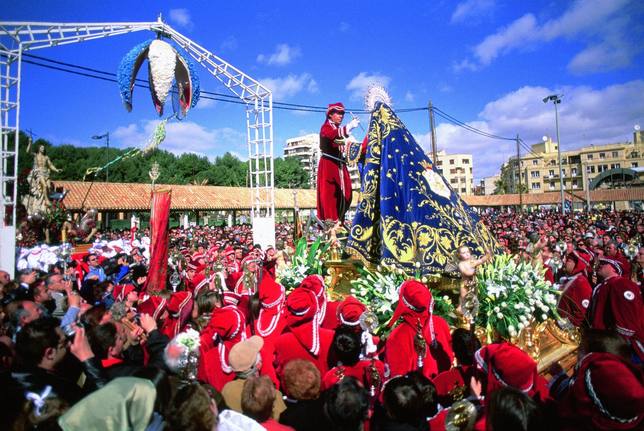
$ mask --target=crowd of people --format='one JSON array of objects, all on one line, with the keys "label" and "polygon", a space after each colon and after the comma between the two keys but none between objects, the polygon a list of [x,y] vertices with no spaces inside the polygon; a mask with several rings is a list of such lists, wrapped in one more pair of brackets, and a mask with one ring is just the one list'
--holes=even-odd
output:
[{"label": "crowd of people", "polygon": [[600,212],[585,214],[486,212],[481,217],[506,252],[544,265],[545,277],[560,288],[559,314],[582,332],[576,365],[568,370],[552,365],[548,381],[537,372],[537,362],[508,339],[479,340],[470,329],[452,328],[432,310],[432,293],[419,280],[409,279],[399,287],[399,299],[387,333],[375,336],[363,322],[369,307],[351,296],[335,301],[328,297],[323,277],[311,274],[289,293],[276,281],[277,267],[289,265],[293,252],[293,226],[276,224],[276,247],[263,248],[253,243],[250,226],[200,227],[170,230],[170,275],[166,290],[151,294],[147,286],[149,251],[148,232],[101,232],[90,250],[62,258],[49,247],[39,247],[20,254],[16,280],[0,270],[0,333],[1,429],[266,430],[612,430],[641,429],[644,424],[644,306],[642,287],[644,258],[644,214],[632,212]]}]

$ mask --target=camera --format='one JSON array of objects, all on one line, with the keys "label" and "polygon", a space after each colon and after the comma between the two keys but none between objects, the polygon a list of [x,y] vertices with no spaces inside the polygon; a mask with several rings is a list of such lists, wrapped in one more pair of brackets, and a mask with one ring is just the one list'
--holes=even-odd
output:
[{"label": "camera", "polygon": [[83,324],[79,322],[80,323],[66,325],[61,328],[64,334],[66,339],[72,343],[76,334],[76,329],[78,328],[82,328]]}]

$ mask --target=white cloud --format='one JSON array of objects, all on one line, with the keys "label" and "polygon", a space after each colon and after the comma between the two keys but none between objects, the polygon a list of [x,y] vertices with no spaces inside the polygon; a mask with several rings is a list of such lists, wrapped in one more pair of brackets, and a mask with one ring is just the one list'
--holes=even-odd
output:
[{"label": "white cloud", "polygon": [[342,21],[344,22],[340,22],[339,31],[343,33],[345,33],[349,31],[351,27],[349,23]]},{"label": "white cloud", "polygon": [[235,51],[238,47],[238,43],[237,39],[233,36],[229,36],[223,40],[220,45],[220,50],[223,51]]},{"label": "white cloud", "polygon": [[[552,88],[525,86],[486,104],[475,120],[465,122],[473,127],[495,135],[512,138],[518,134],[529,145],[540,142],[542,135],[555,136],[555,118],[552,104],[543,104],[542,99],[547,95],[555,93],[564,95],[559,108],[559,116],[561,147],[563,151],[590,145],[599,145],[632,140],[632,125],[644,122],[644,99],[640,98],[644,91],[644,80],[636,80],[599,89],[595,89],[585,86],[571,86],[560,88]],[[476,178],[493,175],[508,158],[516,154],[516,145],[514,141],[503,141],[490,139],[470,132],[460,127],[444,122],[438,125],[436,130],[438,147],[450,153],[472,153],[474,160],[474,174]],[[428,152],[430,148],[429,134],[414,135]]]},{"label": "white cloud", "polygon": [[528,13],[486,37],[473,48],[474,61],[466,58],[453,66],[454,71],[467,70],[476,70],[481,67],[489,65],[496,58],[516,50],[534,49],[539,44],[544,44],[559,39],[579,39],[587,44],[587,47],[575,56],[568,66],[570,70],[576,73],[594,72],[623,67],[629,65],[638,49],[635,42],[626,36],[632,29],[631,18],[624,12],[629,0],[606,1],[602,0],[577,0],[560,16],[546,21],[540,24],[534,14]]},{"label": "white cloud", "polygon": [[406,102],[410,102],[410,103],[415,101],[415,95],[411,91],[407,91],[405,94],[404,99]]},{"label": "white cloud", "polygon": [[212,99],[208,98],[200,97],[200,98],[195,108],[198,109],[207,109],[215,106],[216,105],[216,101]]},{"label": "white cloud", "polygon": [[300,49],[296,47],[292,47],[286,44],[278,44],[275,49],[275,52],[271,54],[259,54],[257,57],[257,62],[264,64],[271,65],[276,65],[281,66],[286,65],[290,63],[301,55]]},{"label": "white cloud", "polygon": [[387,88],[391,80],[391,78],[385,75],[377,74],[379,73],[370,74],[366,72],[360,72],[358,75],[354,76],[346,86],[346,89],[351,92],[351,98],[356,99],[362,98],[364,97],[369,86],[374,85],[378,85]]},{"label": "white cloud", "polygon": [[451,17],[451,23],[460,23],[472,18],[475,18],[490,12],[495,7],[495,0],[467,0],[458,4]]},{"label": "white cloud", "polygon": [[191,19],[190,13],[187,9],[183,8],[178,8],[176,9],[171,9],[169,12],[169,19],[179,27],[183,27],[189,29],[193,28],[194,25]]},{"label": "white cloud", "polygon": [[[227,127],[215,129],[209,129],[193,122],[184,121],[180,122],[168,122],[166,129],[166,138],[161,144],[159,148],[178,155],[187,152],[211,156],[221,154],[226,151],[237,150],[243,153],[246,147],[246,135],[240,131]],[[111,135],[119,147],[134,147],[143,148],[154,131],[160,120],[146,120],[139,123],[133,123],[126,126],[118,127]]]},{"label": "white cloud", "polygon": [[275,100],[284,100],[306,90],[309,93],[316,93],[318,90],[318,84],[309,73],[303,73],[299,75],[289,74],[288,76],[279,78],[265,78],[258,80],[273,92],[273,96]]}]

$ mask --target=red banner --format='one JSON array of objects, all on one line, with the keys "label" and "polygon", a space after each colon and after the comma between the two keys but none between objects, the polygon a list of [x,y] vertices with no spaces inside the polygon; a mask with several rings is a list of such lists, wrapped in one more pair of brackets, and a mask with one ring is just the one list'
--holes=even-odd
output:
[{"label": "red banner", "polygon": [[171,190],[158,190],[153,193],[152,200],[150,223],[151,234],[150,255],[150,263],[146,285],[146,290],[148,294],[157,293],[166,289],[166,282],[168,259],[168,241],[169,215],[171,203]]}]

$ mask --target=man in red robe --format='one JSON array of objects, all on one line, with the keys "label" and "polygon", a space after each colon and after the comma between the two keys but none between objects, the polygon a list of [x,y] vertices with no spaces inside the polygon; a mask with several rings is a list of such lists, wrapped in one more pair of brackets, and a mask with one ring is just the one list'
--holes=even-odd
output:
[{"label": "man in red robe", "polygon": [[564,271],[567,276],[560,278],[561,294],[557,308],[559,313],[562,317],[567,318],[575,327],[580,327],[586,318],[586,314],[592,295],[592,288],[585,274],[588,263],[581,254],[574,250],[566,256],[564,263]]},{"label": "man in red robe", "polygon": [[622,268],[618,261],[603,257],[598,262],[598,275],[603,281],[594,288],[588,317],[592,328],[614,330],[618,333],[632,345],[634,352],[640,359],[644,360],[644,317],[644,303],[639,286],[627,278],[622,276]]},{"label": "man in red robe", "polygon": [[385,362],[389,365],[391,377],[404,375],[411,371],[420,370],[427,378],[434,378],[438,373],[450,369],[453,358],[453,352],[451,346],[451,336],[447,322],[439,316],[433,315],[433,298],[427,286],[416,280],[407,280],[400,286],[399,301],[389,326],[394,325],[400,318],[401,321],[392,331],[385,344]]},{"label": "man in red robe", "polygon": [[340,102],[328,105],[326,120],[320,129],[320,148],[321,154],[317,174],[317,217],[323,221],[327,220],[343,222],[345,214],[351,202],[352,192],[351,181],[343,153],[344,149],[344,140],[350,135],[351,131],[359,125],[359,120],[354,118],[345,126],[341,126],[345,110],[344,105]]}]

